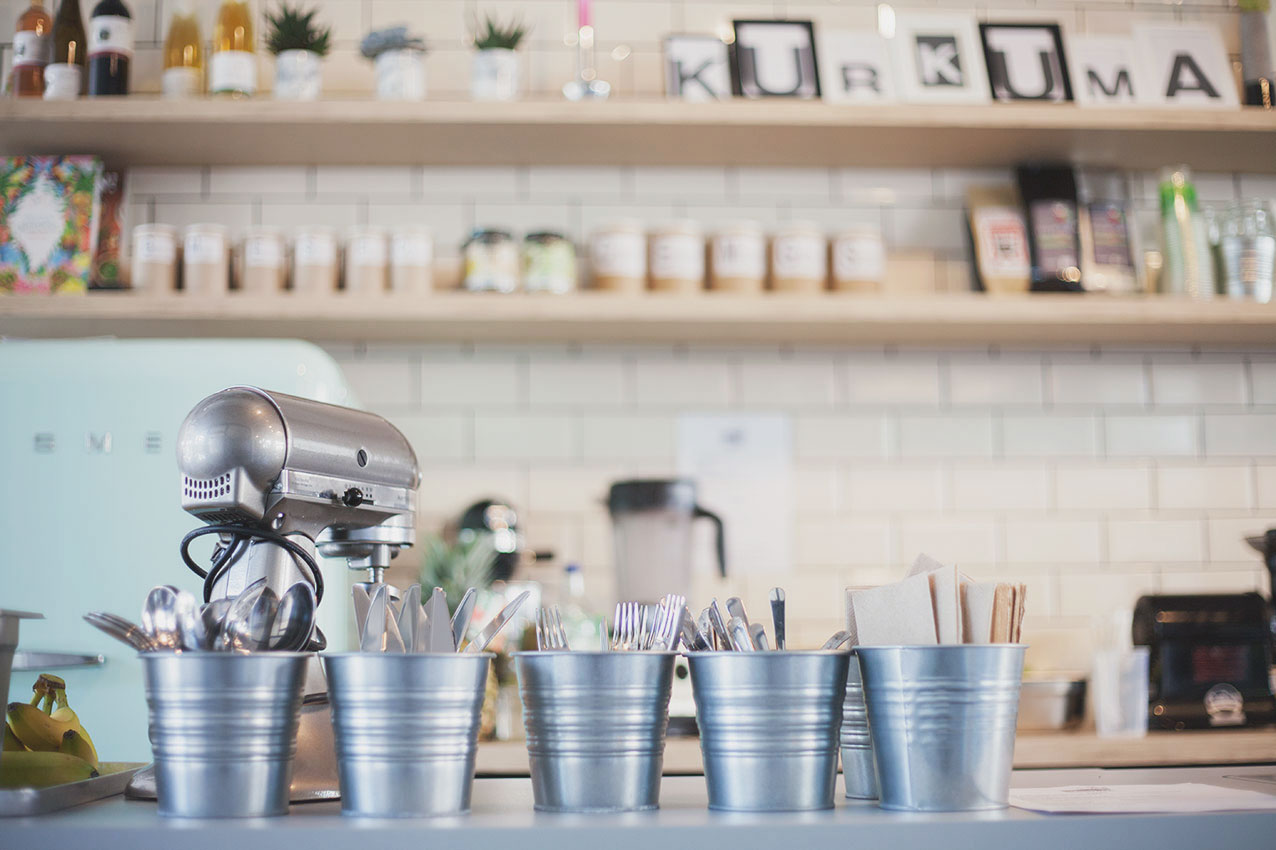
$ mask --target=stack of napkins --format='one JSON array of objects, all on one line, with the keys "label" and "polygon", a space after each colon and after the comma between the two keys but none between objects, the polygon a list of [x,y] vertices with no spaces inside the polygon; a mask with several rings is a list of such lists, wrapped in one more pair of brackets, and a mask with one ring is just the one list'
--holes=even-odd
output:
[{"label": "stack of napkins", "polygon": [[896,583],[867,589],[847,588],[847,628],[852,636],[852,644],[870,646],[1019,643],[1026,591],[1026,585],[994,582],[978,582],[922,553],[918,557],[904,579]]}]

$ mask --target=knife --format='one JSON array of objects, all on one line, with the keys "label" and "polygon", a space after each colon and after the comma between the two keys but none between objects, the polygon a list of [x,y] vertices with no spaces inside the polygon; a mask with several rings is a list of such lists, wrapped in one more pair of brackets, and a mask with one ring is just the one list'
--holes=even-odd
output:
[{"label": "knife", "polygon": [[396,653],[401,654],[405,652],[406,645],[400,630],[392,608],[388,607],[386,614],[386,630],[385,651],[388,653]]},{"label": "knife", "polygon": [[530,595],[530,591],[524,591],[517,597],[503,608],[493,620],[489,622],[466,648],[465,652],[483,652],[494,638],[515,614],[520,606]]},{"label": "knife", "polygon": [[708,608],[709,621],[717,637],[719,648],[728,650],[733,648],[733,641],[715,597]]},{"label": "knife", "polygon": [[368,612],[370,605],[370,597],[366,586],[362,583],[355,583],[352,588],[353,607],[356,620],[356,634],[362,635],[366,624]]},{"label": "knife", "polygon": [[428,640],[427,651],[433,653],[455,652],[456,648],[448,614],[445,591],[441,588],[435,587],[430,597],[427,610],[428,620]]},{"label": "knife", "polygon": [[401,601],[396,623],[400,637],[406,651],[412,651],[416,641],[416,611],[421,608],[421,588],[419,584],[414,584],[407,589]]},{"label": "knife", "polygon": [[458,605],[451,621],[451,628],[455,647],[459,649],[469,625],[476,600],[476,590],[473,586],[466,591]]},{"label": "knife", "polygon": [[382,652],[388,604],[388,587],[384,585],[378,585],[371,595],[369,607],[360,638],[360,650],[364,652]]},{"label": "knife", "polygon": [[776,649],[781,651],[786,648],[785,629],[785,594],[782,588],[776,587],[771,590],[769,598],[773,621]]}]

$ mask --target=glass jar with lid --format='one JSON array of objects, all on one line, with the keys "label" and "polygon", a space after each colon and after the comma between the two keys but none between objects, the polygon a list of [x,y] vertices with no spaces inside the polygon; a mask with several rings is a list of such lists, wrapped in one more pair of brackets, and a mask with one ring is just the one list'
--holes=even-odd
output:
[{"label": "glass jar with lid", "polygon": [[832,288],[837,291],[856,292],[872,292],[881,290],[885,277],[885,250],[880,227],[870,224],[848,226],[834,234],[832,242]]},{"label": "glass jar with lid", "polygon": [[813,294],[824,290],[827,284],[828,244],[822,231],[817,224],[808,222],[796,222],[777,229],[772,241],[771,276],[772,289],[781,292]]},{"label": "glass jar with lid", "polygon": [[700,225],[696,221],[684,220],[658,226],[652,230],[649,239],[649,263],[651,290],[687,294],[701,291],[704,287],[705,269],[705,239]]},{"label": "glass jar with lid", "polygon": [[338,277],[338,247],[334,229],[327,226],[307,226],[294,230],[292,252],[292,291],[297,294],[314,295],[328,295],[336,292]]},{"label": "glass jar with lid", "polygon": [[389,269],[389,242],[386,230],[376,227],[360,227],[349,231],[346,245],[344,291],[356,295],[378,295],[387,292]]},{"label": "glass jar with lid", "polygon": [[422,295],[430,293],[433,287],[433,241],[430,229],[426,227],[405,225],[394,229],[390,237],[390,252],[389,283],[391,292],[400,295]]},{"label": "glass jar with lid", "polygon": [[286,240],[281,228],[268,226],[256,226],[247,230],[240,246],[238,261],[239,290],[249,294],[277,294],[285,289],[287,278]]},{"label": "glass jar with lid", "polygon": [[163,224],[144,224],[134,227],[132,234],[132,245],[131,288],[148,295],[169,294],[176,292],[179,250],[177,230],[174,226]]},{"label": "glass jar with lid", "polygon": [[228,293],[230,282],[229,247],[228,228],[217,223],[197,223],[186,227],[183,238],[182,289],[188,295],[200,297],[223,295]]},{"label": "glass jar with lid", "polygon": [[593,288],[605,291],[632,293],[642,292],[647,286],[647,236],[643,224],[636,220],[622,220],[605,225],[593,233],[589,248],[592,273]]},{"label": "glass jar with lid", "polygon": [[527,233],[524,239],[522,273],[524,289],[529,292],[562,294],[577,290],[576,254],[573,243],[560,233],[547,231]]},{"label": "glass jar with lid", "polygon": [[747,293],[758,293],[763,291],[766,279],[767,243],[761,224],[751,221],[741,221],[722,226],[712,235],[710,251],[710,290]]},{"label": "glass jar with lid", "polygon": [[518,248],[511,233],[507,230],[484,228],[475,230],[463,246],[464,265],[463,288],[469,291],[511,293],[519,289],[520,273],[520,260]]},{"label": "glass jar with lid", "polygon": [[1267,202],[1260,200],[1243,200],[1228,207],[1221,217],[1219,242],[1222,256],[1223,278],[1226,293],[1229,297],[1251,299],[1264,303],[1271,302],[1274,268],[1276,264],[1276,229],[1273,225],[1272,211]]}]

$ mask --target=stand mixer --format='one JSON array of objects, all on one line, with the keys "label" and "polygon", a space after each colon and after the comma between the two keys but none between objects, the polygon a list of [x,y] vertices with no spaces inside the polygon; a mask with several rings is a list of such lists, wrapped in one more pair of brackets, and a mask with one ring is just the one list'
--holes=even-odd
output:
[{"label": "stand mixer", "polygon": [[[177,445],[183,509],[208,524],[189,533],[180,545],[184,562],[205,580],[204,600],[234,596],[259,578],[278,594],[297,581],[310,582],[322,598],[323,580],[315,559],[315,550],[327,557],[344,557],[352,570],[366,569],[370,584],[380,584],[394,556],[415,543],[416,490],[421,482],[415,454],[405,437],[384,418],[368,413],[251,387],[232,387],[205,398],[188,414],[179,431]],[[317,656],[311,660],[303,704],[292,783],[293,802],[339,797],[326,685]],[[219,536],[208,570],[201,568],[187,552],[192,539],[211,534]],[[154,778],[149,769],[138,773],[129,787],[129,796],[153,798]],[[327,641],[316,633],[308,648],[323,649]]]}]

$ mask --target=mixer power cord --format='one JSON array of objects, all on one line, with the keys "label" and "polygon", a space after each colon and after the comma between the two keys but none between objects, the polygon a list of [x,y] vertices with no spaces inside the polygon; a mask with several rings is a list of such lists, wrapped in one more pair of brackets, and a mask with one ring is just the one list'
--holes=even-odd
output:
[{"label": "mixer power cord", "polygon": [[[315,590],[316,604],[323,599],[324,584],[321,572],[315,559],[306,549],[287,537],[271,530],[234,524],[216,524],[197,528],[185,535],[180,544],[180,554],[186,566],[204,580],[204,603],[211,601],[213,588],[222,577],[239,552],[256,540],[272,543],[281,547],[291,554],[305,577]],[[220,544],[214,551],[209,570],[205,570],[196,563],[189,553],[189,546],[194,540],[209,534],[226,535],[230,540]]]}]

